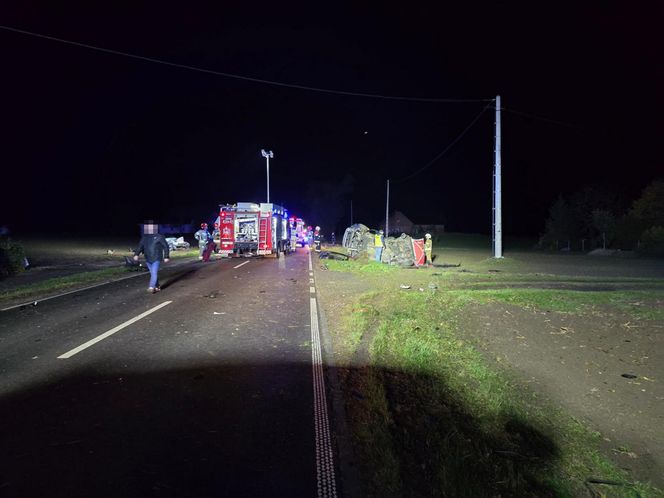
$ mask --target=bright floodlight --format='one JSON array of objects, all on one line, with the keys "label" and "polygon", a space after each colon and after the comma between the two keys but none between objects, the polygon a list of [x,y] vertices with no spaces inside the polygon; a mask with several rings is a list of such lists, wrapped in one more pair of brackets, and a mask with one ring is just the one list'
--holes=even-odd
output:
[{"label": "bright floodlight", "polygon": [[261,149],[262,156],[268,158],[273,158],[274,156],[272,151],[266,151],[263,149]]}]

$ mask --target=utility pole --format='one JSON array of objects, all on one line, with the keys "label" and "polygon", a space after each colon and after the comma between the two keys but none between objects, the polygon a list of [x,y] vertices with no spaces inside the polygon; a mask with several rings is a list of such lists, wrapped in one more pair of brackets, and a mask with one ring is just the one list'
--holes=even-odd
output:
[{"label": "utility pole", "polygon": [[388,237],[389,233],[389,203],[390,185],[390,181],[391,180],[387,179],[387,185],[386,206],[386,210],[385,231],[385,237]]},{"label": "utility pole", "polygon": [[495,104],[495,140],[493,186],[493,199],[494,203],[493,210],[493,248],[494,258],[503,258],[502,241],[502,207],[501,162],[501,97],[497,94]]},{"label": "utility pole", "polygon": [[274,157],[273,152],[262,149],[261,151],[262,155],[262,156],[266,158],[267,172],[267,203],[270,203],[270,195],[269,184],[270,186],[269,177],[269,159]]}]

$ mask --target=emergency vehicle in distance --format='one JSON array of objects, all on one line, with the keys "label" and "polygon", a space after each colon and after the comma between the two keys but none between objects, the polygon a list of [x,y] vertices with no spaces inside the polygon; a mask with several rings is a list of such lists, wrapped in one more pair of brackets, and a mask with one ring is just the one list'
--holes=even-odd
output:
[{"label": "emergency vehicle in distance", "polygon": [[289,221],[290,221],[291,234],[291,238],[294,242],[294,246],[293,249],[299,245],[301,247],[305,247],[307,243],[307,229],[305,225],[304,220],[300,218],[291,217]]},{"label": "emergency vehicle in distance", "polygon": [[287,211],[281,206],[271,203],[261,203],[239,202],[234,205],[220,205],[220,212],[218,220],[220,233],[219,252],[222,256],[260,255],[268,255],[272,254],[277,257],[292,250],[291,245],[289,220]]}]

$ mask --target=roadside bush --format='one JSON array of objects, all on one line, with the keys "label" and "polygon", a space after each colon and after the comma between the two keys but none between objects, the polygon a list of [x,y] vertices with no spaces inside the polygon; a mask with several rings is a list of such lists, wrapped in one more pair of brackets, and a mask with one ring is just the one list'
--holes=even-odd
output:
[{"label": "roadside bush", "polygon": [[639,252],[647,255],[656,256],[664,256],[664,227],[660,226],[654,226],[645,231],[642,236]]},{"label": "roadside bush", "polygon": [[10,276],[23,270],[23,263],[25,256],[25,252],[23,246],[19,243],[7,239],[0,240],[0,276]]}]

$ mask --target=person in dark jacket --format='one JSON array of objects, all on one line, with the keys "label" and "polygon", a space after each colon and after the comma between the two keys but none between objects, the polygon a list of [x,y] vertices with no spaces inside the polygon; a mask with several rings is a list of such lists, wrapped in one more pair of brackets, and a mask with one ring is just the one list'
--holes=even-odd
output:
[{"label": "person in dark jacket", "polygon": [[169,262],[169,247],[163,235],[158,233],[158,225],[154,224],[145,224],[143,227],[143,234],[140,240],[138,248],[134,252],[134,260],[137,260],[142,252],[145,256],[147,266],[150,272],[150,281],[148,291],[152,293],[161,291],[158,280],[158,273],[161,262]]}]

